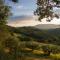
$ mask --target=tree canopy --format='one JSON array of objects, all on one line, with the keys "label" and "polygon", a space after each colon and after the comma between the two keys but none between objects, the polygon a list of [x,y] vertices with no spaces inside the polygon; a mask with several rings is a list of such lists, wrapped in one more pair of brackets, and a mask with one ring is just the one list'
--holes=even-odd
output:
[{"label": "tree canopy", "polygon": [[12,2],[18,2],[18,0],[12,0]]},{"label": "tree canopy", "polygon": [[46,18],[50,21],[50,19],[51,21],[53,17],[55,17],[59,18],[59,16],[58,15],[54,13],[53,8],[54,7],[60,7],[59,3],[60,5],[60,1],[58,0],[37,0],[37,8],[35,12],[34,13],[34,14],[39,16],[39,20],[41,21],[41,19]]},{"label": "tree canopy", "polygon": [[[5,20],[7,20],[11,12],[10,11],[10,7],[5,4],[5,0],[0,0],[0,26],[3,25],[4,25],[8,22]],[[13,2],[18,2],[18,0],[10,0]]]},{"label": "tree canopy", "polygon": [[0,0],[0,26],[3,25],[5,25],[7,21],[6,21],[9,15],[10,15],[10,11],[9,6],[5,5],[3,1],[4,0]]}]

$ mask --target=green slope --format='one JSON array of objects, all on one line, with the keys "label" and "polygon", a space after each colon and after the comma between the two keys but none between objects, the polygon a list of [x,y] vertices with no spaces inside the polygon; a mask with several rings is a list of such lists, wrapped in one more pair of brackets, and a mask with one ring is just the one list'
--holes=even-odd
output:
[{"label": "green slope", "polygon": [[[57,29],[48,29],[48,30],[42,30],[42,29],[38,29],[33,27],[20,27],[20,28],[13,28],[11,27],[10,31],[14,32],[15,33],[18,35],[21,35],[17,37],[21,37],[23,41],[25,40],[29,41],[29,40],[35,40],[35,41],[42,42],[42,43],[52,43],[52,44],[57,44],[60,45],[60,28]],[[28,39],[30,39],[28,40]]]}]

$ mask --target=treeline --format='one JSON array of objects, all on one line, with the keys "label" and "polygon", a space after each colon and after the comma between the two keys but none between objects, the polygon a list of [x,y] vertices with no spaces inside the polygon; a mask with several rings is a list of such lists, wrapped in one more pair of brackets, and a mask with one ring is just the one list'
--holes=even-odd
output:
[{"label": "treeline", "polygon": [[22,27],[20,28],[14,28],[12,31],[10,28],[11,31],[20,35],[22,36],[20,37],[21,36],[17,36],[23,40],[23,41],[26,40],[26,41],[33,40],[39,42],[43,42],[41,43],[45,42],[43,43],[48,43],[60,45],[59,41],[60,43],[60,28],[56,29],[43,30],[38,29],[33,27]]}]

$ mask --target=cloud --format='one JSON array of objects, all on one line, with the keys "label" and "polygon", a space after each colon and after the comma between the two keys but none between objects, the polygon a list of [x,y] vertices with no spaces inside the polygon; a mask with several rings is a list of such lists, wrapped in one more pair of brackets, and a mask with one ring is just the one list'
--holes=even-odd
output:
[{"label": "cloud", "polygon": [[20,9],[24,7],[21,5],[16,6],[17,9]]},{"label": "cloud", "polygon": [[13,5],[13,9],[17,11],[18,10],[23,9],[25,7],[22,5],[18,5],[18,4],[14,6]]}]

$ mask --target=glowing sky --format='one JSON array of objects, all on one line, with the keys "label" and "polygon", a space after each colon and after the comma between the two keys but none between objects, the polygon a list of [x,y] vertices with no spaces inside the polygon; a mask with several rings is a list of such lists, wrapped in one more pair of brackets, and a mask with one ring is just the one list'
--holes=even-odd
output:
[{"label": "glowing sky", "polygon": [[[28,15],[33,16],[33,12],[35,11],[36,7],[36,0],[19,0],[19,2],[18,3],[14,3],[9,0],[5,0],[5,3],[13,8],[11,8],[11,12],[13,13],[13,16],[15,16]],[[15,20],[12,24],[12,22],[8,24],[12,25],[19,26],[21,25],[22,26],[27,25],[31,25],[44,24],[60,24],[60,19],[58,19],[54,18],[51,22],[46,22],[44,18],[42,22],[41,22],[34,20],[35,18],[34,16],[34,19],[28,20],[29,19],[25,20],[25,23],[23,19],[23,21],[19,20],[21,21],[17,20],[18,23],[14,23],[16,22]],[[54,10],[54,12],[60,15],[60,8],[56,8],[56,7],[52,10]],[[29,22],[30,22],[30,23],[29,24]]]},{"label": "glowing sky", "polygon": [[34,26],[40,24],[51,24],[60,25],[60,19],[54,18],[51,22],[47,22],[45,17],[42,21],[43,22],[41,22],[34,18],[30,18],[32,19],[20,20],[18,19],[14,21],[11,21],[7,24],[14,27],[18,27],[29,26]]}]

